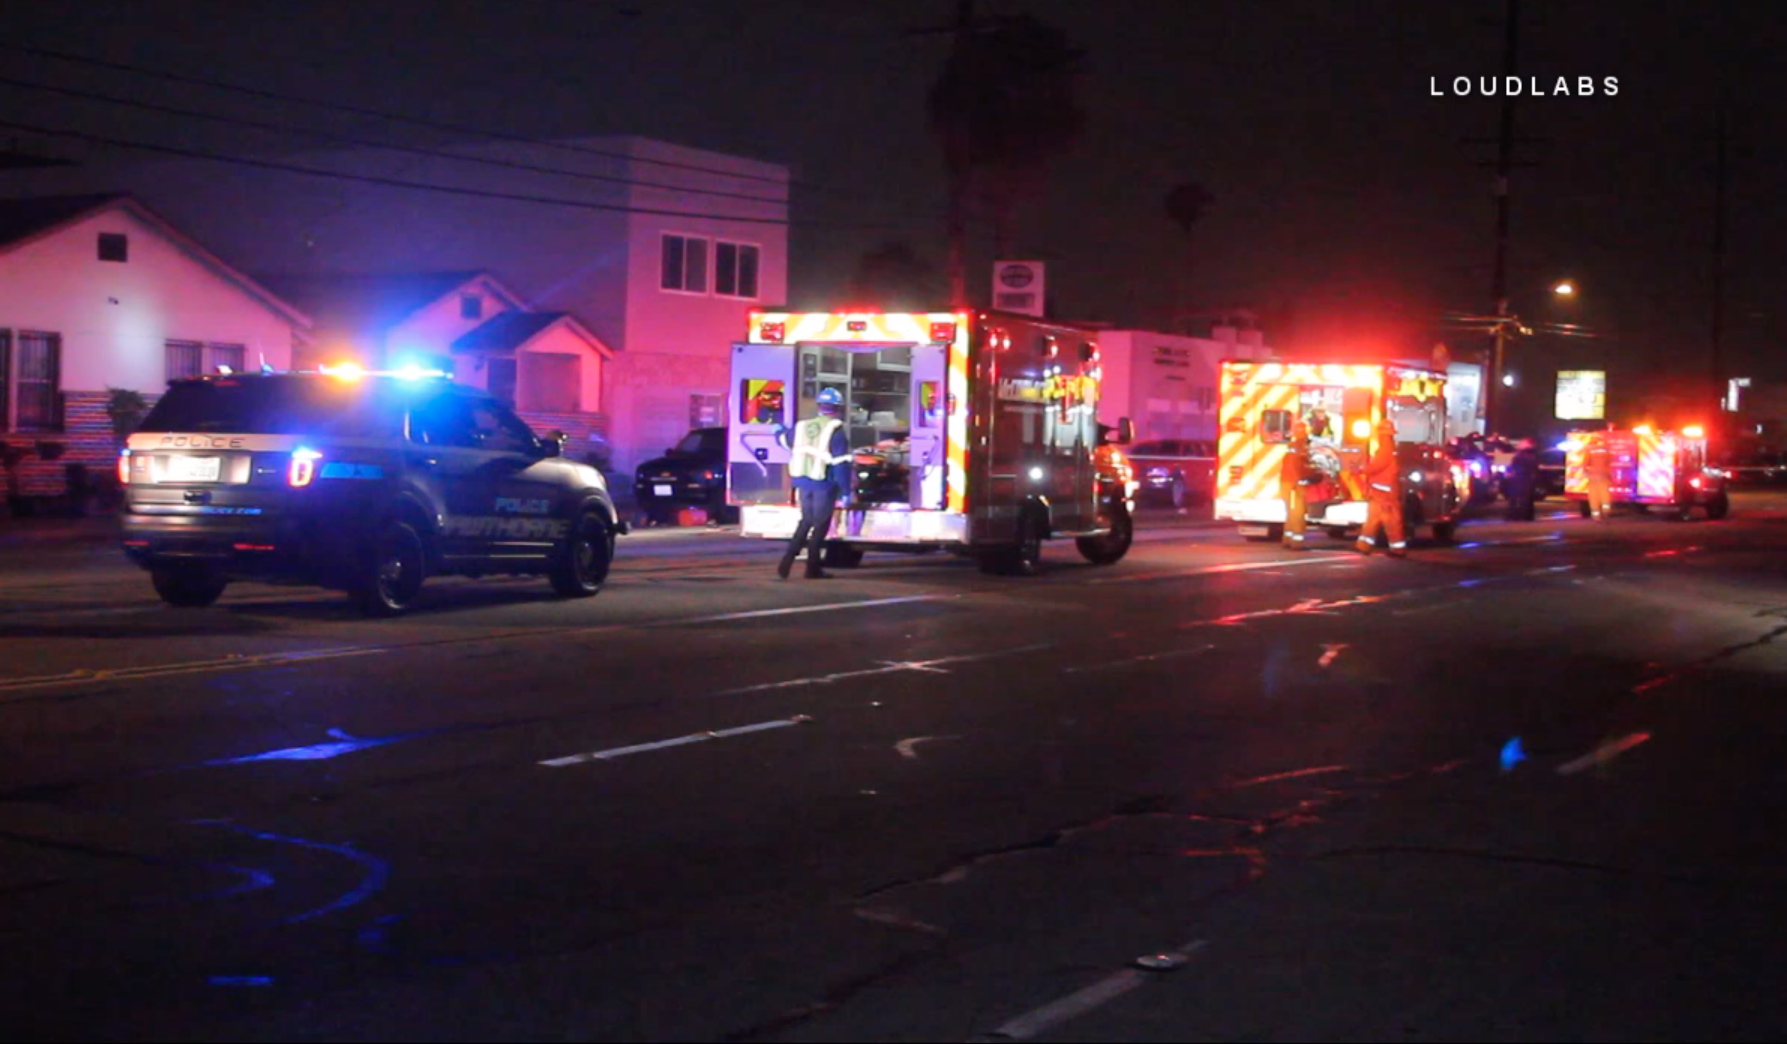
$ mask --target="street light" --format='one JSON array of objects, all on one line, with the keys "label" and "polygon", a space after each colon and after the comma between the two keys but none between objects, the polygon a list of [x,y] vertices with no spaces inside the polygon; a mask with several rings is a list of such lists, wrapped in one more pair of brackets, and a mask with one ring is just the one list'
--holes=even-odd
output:
[{"label": "street light", "polygon": [[1513,387],[1515,384],[1515,375],[1511,372],[1502,374],[1501,383],[1506,387]]},{"label": "street light", "polygon": [[[1448,328],[1486,333],[1492,336],[1492,346],[1487,355],[1488,370],[1483,384],[1481,410],[1486,426],[1493,430],[1501,423],[1499,407],[1503,388],[1512,388],[1515,382],[1505,369],[1507,345],[1510,339],[1542,333],[1554,336],[1578,338],[1597,338],[1598,333],[1580,324],[1547,322],[1530,325],[1517,316],[1509,313],[1504,302],[1498,302],[1497,313],[1490,315],[1477,315],[1453,312],[1444,316]],[[1575,297],[1577,293],[1573,280],[1566,279],[1553,284],[1550,291],[1560,297]]]},{"label": "street light", "polygon": [[1568,279],[1557,284],[1554,288],[1554,294],[1561,296],[1570,296],[1575,293],[1575,289],[1573,285]]}]

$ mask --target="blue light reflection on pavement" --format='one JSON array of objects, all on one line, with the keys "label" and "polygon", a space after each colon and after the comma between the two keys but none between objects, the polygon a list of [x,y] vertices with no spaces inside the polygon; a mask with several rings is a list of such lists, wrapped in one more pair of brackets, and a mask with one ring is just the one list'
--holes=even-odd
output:
[{"label": "blue light reflection on pavement", "polygon": [[390,744],[424,734],[417,733],[371,738],[354,738],[338,728],[332,728],[326,733],[337,741],[306,746],[285,748],[245,756],[207,761],[204,765],[223,765],[282,760],[297,761],[324,760],[361,750]]},{"label": "blue light reflection on pavement", "polygon": [[1510,771],[1519,762],[1527,759],[1520,737],[1514,737],[1503,746],[1500,753],[1500,765],[1504,772]]}]

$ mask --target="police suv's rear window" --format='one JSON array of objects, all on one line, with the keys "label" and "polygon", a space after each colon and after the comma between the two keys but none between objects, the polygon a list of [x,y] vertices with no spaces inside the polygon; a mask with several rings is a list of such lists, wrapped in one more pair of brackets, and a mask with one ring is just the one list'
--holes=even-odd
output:
[{"label": "police suv's rear window", "polygon": [[363,384],[334,380],[284,379],[275,376],[175,382],[159,400],[138,429],[144,432],[319,435],[342,437],[399,437],[402,433],[403,410],[396,403],[380,403],[388,397]]}]

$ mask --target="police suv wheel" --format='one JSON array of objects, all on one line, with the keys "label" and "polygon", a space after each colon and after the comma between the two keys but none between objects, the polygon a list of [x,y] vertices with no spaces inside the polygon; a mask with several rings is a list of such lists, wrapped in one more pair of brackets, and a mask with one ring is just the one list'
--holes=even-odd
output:
[{"label": "police suv wheel", "polygon": [[205,607],[217,602],[228,582],[216,571],[205,565],[183,564],[171,566],[158,566],[151,571],[151,578],[154,588],[163,601],[174,607]]},{"label": "police suv wheel", "polygon": [[564,597],[588,597],[597,594],[603,587],[611,565],[614,548],[614,533],[596,511],[586,511],[576,518],[563,546],[556,552],[550,579],[554,592]]},{"label": "police suv wheel", "polygon": [[393,521],[386,524],[371,548],[363,567],[366,574],[356,595],[362,611],[371,616],[396,616],[412,606],[424,582],[426,571],[425,551],[420,538],[412,527],[402,522]]}]

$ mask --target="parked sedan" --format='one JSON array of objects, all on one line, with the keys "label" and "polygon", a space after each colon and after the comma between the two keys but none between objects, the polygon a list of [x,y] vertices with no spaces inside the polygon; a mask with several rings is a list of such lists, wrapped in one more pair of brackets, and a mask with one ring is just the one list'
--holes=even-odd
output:
[{"label": "parked sedan", "polygon": [[1132,446],[1127,454],[1140,485],[1139,499],[1181,507],[1192,502],[1208,501],[1212,496],[1215,455],[1213,443],[1207,440],[1168,439],[1142,442]]},{"label": "parked sedan", "polygon": [[680,508],[699,507],[705,510],[710,521],[722,520],[725,513],[726,431],[724,427],[693,429],[675,446],[668,449],[665,456],[644,462],[636,470],[635,499],[640,511],[652,521],[662,523],[672,521]]}]

